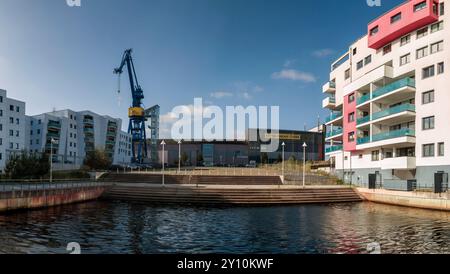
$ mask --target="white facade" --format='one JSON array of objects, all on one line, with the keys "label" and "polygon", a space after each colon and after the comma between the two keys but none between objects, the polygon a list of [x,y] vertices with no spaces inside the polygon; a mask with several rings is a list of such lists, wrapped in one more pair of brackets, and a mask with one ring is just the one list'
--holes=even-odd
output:
[{"label": "white facade", "polygon": [[7,92],[0,89],[0,170],[3,171],[5,167],[8,158],[10,154],[25,149],[25,127],[26,123],[25,108],[25,103],[21,101],[15,100],[7,97]]},{"label": "white facade", "polygon": [[439,4],[439,20],[428,25],[414,30],[404,35],[376,50],[368,46],[369,34],[361,38],[350,46],[348,51],[333,65],[329,83],[324,84],[323,93],[327,96],[322,105],[332,111],[326,123],[328,130],[327,140],[330,145],[327,149],[327,155],[335,164],[336,172],[344,176],[346,180],[358,184],[368,184],[368,174],[378,173],[384,181],[394,180],[416,180],[419,186],[432,186],[434,181],[434,174],[439,172],[450,173],[450,72],[447,67],[450,62],[450,13],[448,0],[441,0]]}]

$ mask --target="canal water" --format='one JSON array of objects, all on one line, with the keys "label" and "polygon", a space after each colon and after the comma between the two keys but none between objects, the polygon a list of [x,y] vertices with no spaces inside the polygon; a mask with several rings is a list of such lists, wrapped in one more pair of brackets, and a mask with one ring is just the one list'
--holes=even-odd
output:
[{"label": "canal water", "polygon": [[151,206],[147,204],[97,201],[93,202],[25,212],[18,212],[0,215],[0,253],[68,253],[65,248],[69,242],[78,242],[81,246],[81,252],[89,254],[94,253],[118,254],[139,253],[151,254],[160,253],[187,253],[191,254],[218,253],[302,254],[333,253],[368,253],[367,246],[372,243],[379,243],[382,253],[443,253],[450,254],[450,213],[414,209],[367,203],[363,203],[252,208],[232,207],[217,208],[213,207]]}]

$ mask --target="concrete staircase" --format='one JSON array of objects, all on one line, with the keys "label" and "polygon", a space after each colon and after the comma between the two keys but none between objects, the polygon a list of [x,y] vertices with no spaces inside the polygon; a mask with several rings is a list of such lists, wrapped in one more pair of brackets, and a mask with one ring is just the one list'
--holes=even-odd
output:
[{"label": "concrete staircase", "polygon": [[209,187],[179,186],[156,186],[152,185],[132,186],[125,184],[117,184],[112,187],[104,194],[103,198],[131,201],[139,201],[160,204],[197,204],[220,205],[284,205],[305,204],[326,203],[357,202],[363,201],[353,188],[308,188],[304,189],[298,188],[272,187],[261,188],[229,187],[221,187],[213,186]]}]

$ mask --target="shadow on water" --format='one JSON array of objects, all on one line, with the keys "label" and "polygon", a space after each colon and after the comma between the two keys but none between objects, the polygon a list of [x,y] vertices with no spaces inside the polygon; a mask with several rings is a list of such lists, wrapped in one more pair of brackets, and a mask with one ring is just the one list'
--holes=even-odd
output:
[{"label": "shadow on water", "polygon": [[209,253],[259,253],[263,254],[308,253],[367,253],[367,244],[374,242],[380,243],[383,253],[450,253],[450,213],[367,203],[292,206],[280,207],[205,207],[183,206],[159,206],[137,203],[95,201],[82,204],[77,204],[32,211],[24,211],[0,215],[0,253],[67,253],[66,247],[69,242],[79,242],[83,253],[192,253],[196,254]]}]

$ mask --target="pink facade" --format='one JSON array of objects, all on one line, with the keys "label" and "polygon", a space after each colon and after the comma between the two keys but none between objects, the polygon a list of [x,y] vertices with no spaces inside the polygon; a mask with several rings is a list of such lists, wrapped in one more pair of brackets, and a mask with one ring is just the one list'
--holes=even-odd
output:
[{"label": "pink facade", "polygon": [[[356,116],[356,104],[355,93],[350,94],[345,96],[343,106],[343,119],[344,117],[343,124],[343,145],[344,151],[355,151],[357,143],[356,138],[357,140],[357,132],[356,125],[357,127]],[[353,132],[354,134],[354,141],[351,142],[349,139],[349,135]],[[351,117],[352,112],[353,114],[353,121]],[[354,97],[351,101],[350,97]]]},{"label": "pink facade", "polygon": [[[368,26],[368,47],[374,49],[378,49],[403,36],[411,32],[439,20],[438,11],[439,0],[410,0],[399,6],[373,21]],[[416,4],[424,8],[415,11]],[[426,3],[426,7],[423,6],[424,2]]]}]

